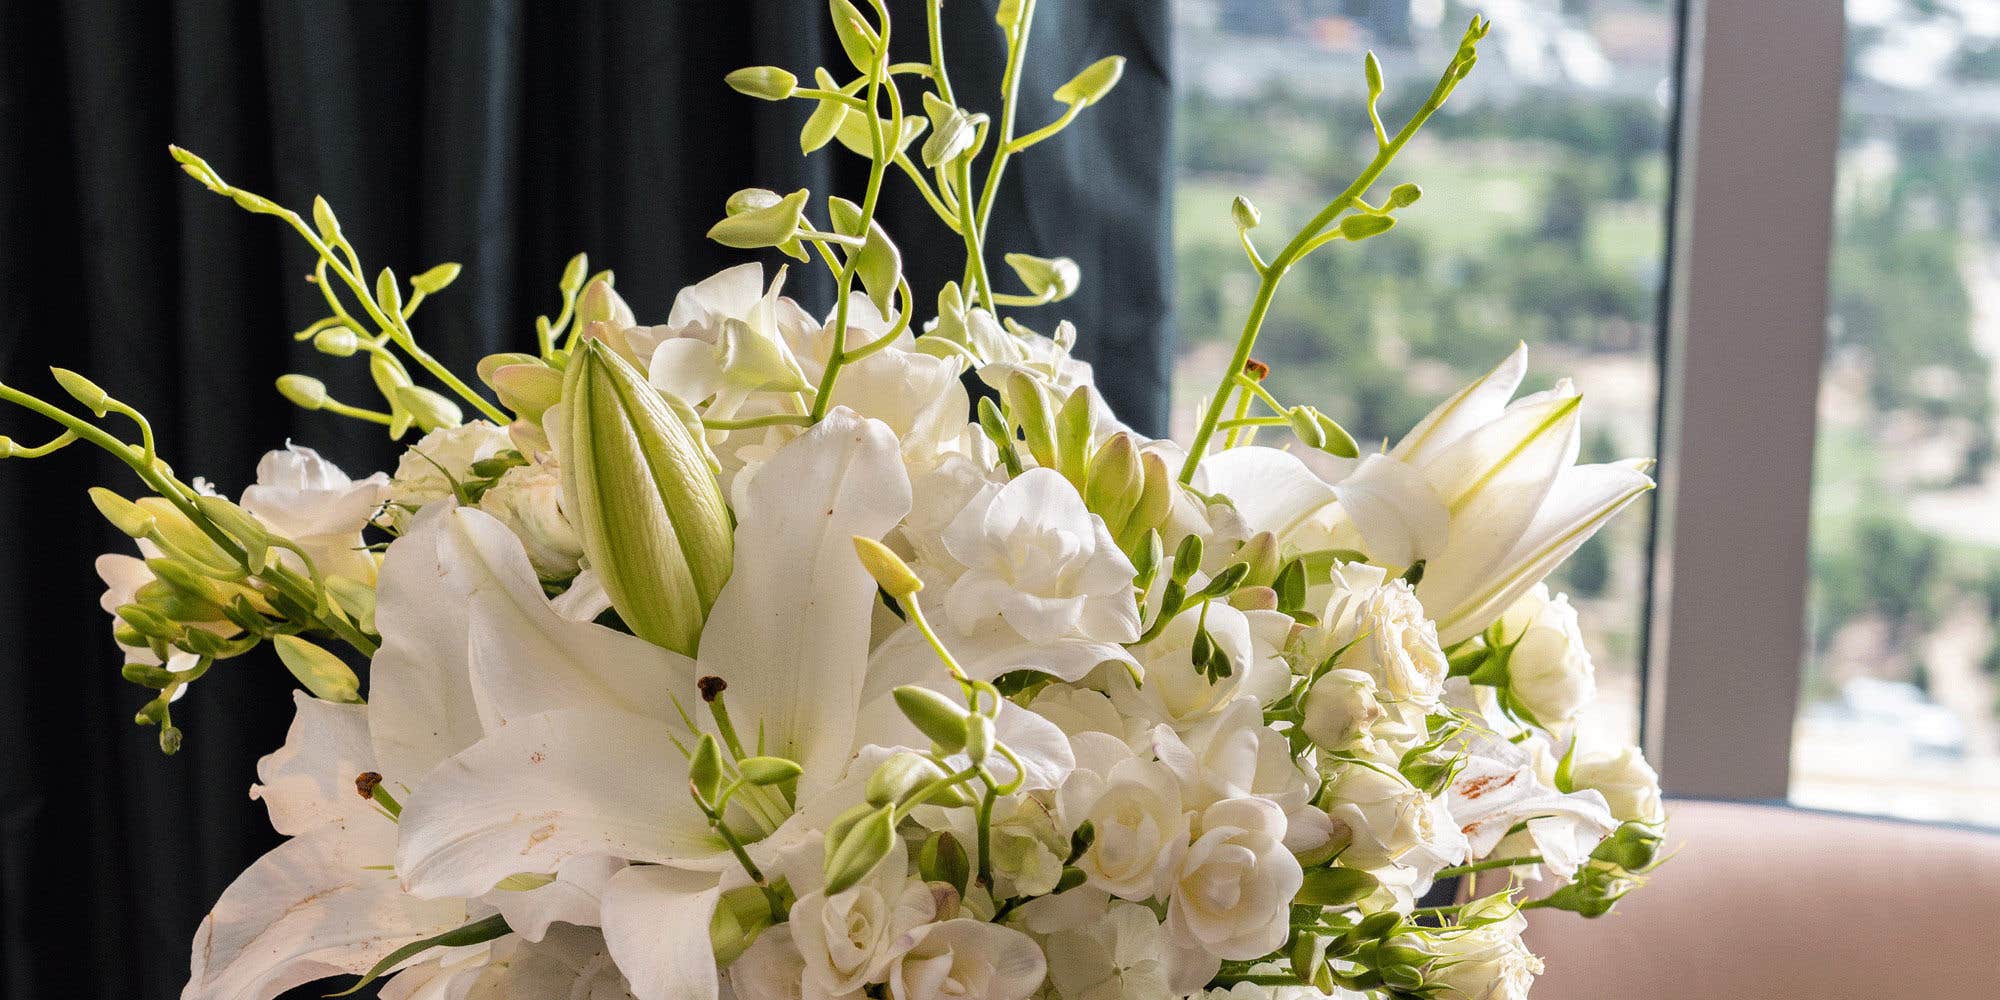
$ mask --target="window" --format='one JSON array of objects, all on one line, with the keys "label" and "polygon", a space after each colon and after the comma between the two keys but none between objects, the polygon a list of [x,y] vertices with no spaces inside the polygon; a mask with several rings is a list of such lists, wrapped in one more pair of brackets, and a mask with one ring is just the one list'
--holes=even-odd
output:
[{"label": "window", "polygon": [[[1531,391],[1572,374],[1585,390],[1584,462],[1656,453],[1659,306],[1665,274],[1671,96],[1678,18],[1668,0],[1497,0],[1479,6],[1499,24],[1476,71],[1391,168],[1384,185],[1413,180],[1426,192],[1395,232],[1362,248],[1329,247],[1296,268],[1283,286],[1257,346],[1281,398],[1321,406],[1365,442],[1397,437],[1451,391],[1492,366],[1521,339],[1530,343]],[[1389,81],[1383,109],[1392,129],[1423,98],[1473,8],[1437,0],[1179,0],[1176,243],[1181,341],[1175,383],[1177,435],[1191,433],[1197,403],[1223,369],[1256,283],[1235,239],[1229,205],[1244,193],[1263,211],[1266,230],[1291,231],[1351,179],[1373,152],[1365,111],[1362,52],[1376,50]],[[1588,545],[1549,583],[1573,596],[1593,642],[1601,696],[1589,721],[1620,742],[1638,735],[1648,564],[1648,510],[1634,507]]]},{"label": "window", "polygon": [[2000,193],[2000,11],[1988,2],[1849,0],[1846,88],[1838,156],[1827,331],[1813,488],[1807,654],[1792,756],[1791,798],[1802,805],[2000,826],[2000,465],[1994,448],[2000,431]]}]

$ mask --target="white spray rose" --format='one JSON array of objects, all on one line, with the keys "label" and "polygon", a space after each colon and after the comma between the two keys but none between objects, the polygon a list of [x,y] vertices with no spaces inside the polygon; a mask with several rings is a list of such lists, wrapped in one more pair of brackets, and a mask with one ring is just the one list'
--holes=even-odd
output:
[{"label": "white spray rose", "polygon": [[967,918],[959,918],[922,926],[904,937],[902,953],[891,968],[888,979],[889,995],[895,1000],[1025,1000],[1035,994],[1046,977],[1046,961],[1040,947],[1026,935],[1009,927]]},{"label": "white spray rose", "polygon": [[1125,899],[1142,902],[1160,896],[1188,843],[1188,818],[1183,811],[1180,784],[1173,772],[1155,760],[1129,756],[1101,771],[1087,769],[1117,740],[1102,734],[1083,734],[1098,741],[1077,740],[1080,766],[1058,793],[1064,830],[1072,832],[1088,820],[1093,826],[1096,838],[1076,863],[1093,886]]},{"label": "white spray rose", "polygon": [[789,925],[806,970],[807,996],[833,998],[856,993],[868,984],[882,981],[890,964],[907,945],[906,934],[936,918],[935,901],[927,884],[910,876],[906,850],[892,850],[863,881],[830,897],[816,891],[802,895],[792,907]]},{"label": "white spray rose", "polygon": [[1163,725],[1153,731],[1153,753],[1181,779],[1185,807],[1196,812],[1222,800],[1253,796],[1272,802],[1286,815],[1286,845],[1296,852],[1322,846],[1331,830],[1326,815],[1310,805],[1319,785],[1317,773],[1308,760],[1295,757],[1285,734],[1265,724],[1257,701],[1245,697],[1183,734]]},{"label": "white spray rose", "polygon": [[1603,795],[1614,818],[1622,822],[1631,821],[1657,823],[1666,819],[1658,774],[1637,747],[1625,747],[1611,752],[1581,752],[1573,762],[1570,774],[1575,787],[1594,789]]},{"label": "white spray rose", "polygon": [[462,483],[473,477],[471,466],[515,447],[506,429],[480,420],[459,426],[431,431],[401,457],[388,493],[390,504],[384,515],[389,524],[399,532],[406,531],[416,512],[426,505],[455,496],[454,482]]},{"label": "white spray rose", "polygon": [[1596,697],[1594,667],[1579,626],[1577,615],[1566,594],[1551,597],[1547,585],[1537,584],[1502,616],[1502,641],[1513,645],[1507,660],[1509,688],[1517,702],[1545,726],[1556,726],[1571,720]]},{"label": "white spray rose", "polygon": [[1050,979],[1062,1000],[1153,1000],[1170,995],[1167,945],[1159,919],[1150,908],[1136,903],[1115,900],[1101,919],[1050,936],[1046,948]]},{"label": "white spray rose", "polygon": [[1419,715],[1437,703],[1450,665],[1440,646],[1435,623],[1429,620],[1413,589],[1402,579],[1388,580],[1381,568],[1357,564],[1336,565],[1334,589],[1321,617],[1322,626],[1313,632],[1305,650],[1314,664],[1347,646],[1335,665],[1364,671],[1375,679],[1381,702],[1400,706]]},{"label": "white spray rose", "polygon": [[[277,533],[305,547],[322,574],[346,576],[366,583],[375,580],[375,559],[363,549],[362,531],[389,496],[389,477],[379,473],[357,482],[313,450],[289,444],[284,451],[270,451],[258,462],[256,483],[244,490],[240,504]],[[281,551],[280,559],[289,559],[297,569],[297,556]]]},{"label": "white spray rose", "polygon": [[1283,845],[1287,822],[1281,808],[1261,798],[1240,798],[1217,802],[1202,812],[1199,837],[1188,849],[1176,875],[1166,924],[1180,942],[1226,960],[1247,960],[1260,957],[1283,945],[1289,933],[1290,905],[1304,878],[1298,860]]},{"label": "white spray rose", "polygon": [[481,498],[478,507],[498,519],[520,539],[538,576],[547,581],[561,581],[576,577],[583,554],[582,541],[564,509],[560,470],[553,463],[536,463],[509,469]]},{"label": "white spray rose", "polygon": [[1535,976],[1543,971],[1543,962],[1522,943],[1521,936],[1528,923],[1504,898],[1496,897],[1475,904],[1465,912],[1467,916],[1499,916],[1498,909],[1513,911],[1500,920],[1460,934],[1435,936],[1431,944],[1442,957],[1436,962],[1433,980],[1445,988],[1444,996],[1466,1000],[1527,1000]]}]

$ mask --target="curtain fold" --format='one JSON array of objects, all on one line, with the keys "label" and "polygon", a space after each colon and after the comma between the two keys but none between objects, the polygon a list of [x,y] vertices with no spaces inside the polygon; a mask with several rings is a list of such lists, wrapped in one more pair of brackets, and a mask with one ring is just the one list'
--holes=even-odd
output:
[{"label": "curtain fold", "polygon": [[[290,439],[318,448],[357,475],[390,466],[394,450],[373,428],[292,409],[269,388],[276,375],[299,370],[324,378],[336,396],[369,399],[362,365],[320,357],[287,336],[322,314],[308,250],[276,220],[248,215],[183,176],[165,155],[171,141],[199,151],[229,180],[303,210],[316,192],[329,198],[368,265],[409,275],[447,259],[466,266],[455,287],[426,303],[414,325],[433,353],[463,372],[482,354],[532,343],[532,317],[556,309],[555,282],[568,256],[587,250],[644,318],[664,316],[675,290],[743,258],[702,238],[732,190],[752,186],[857,194],[863,174],[853,157],[800,157],[796,139],[806,108],[752,101],[721,85],[725,72],[744,65],[843,66],[821,3],[472,0],[60,5],[0,3],[0,380],[53,393],[44,365],[78,368],[153,417],[165,454],[184,475],[207,474],[232,496],[247,483],[259,454]],[[88,485],[136,490],[122,466],[79,446],[40,461],[0,461],[0,971],[0,994],[23,997],[166,997],[180,991],[194,928],[225,884],[278,839],[247,792],[256,758],[278,747],[289,719],[289,675],[267,654],[222,664],[174,707],[186,746],[169,759],[131,718],[145,694],[122,680],[91,565],[97,553],[130,550],[84,503]],[[1043,331],[1072,318],[1106,395],[1141,430],[1164,431],[1169,350],[1167,0],[1043,0],[1022,90],[1024,131],[1056,116],[1049,92],[1100,54],[1131,57],[1122,86],[1062,136],[1014,159],[992,249],[1076,257],[1086,280],[1075,300],[1020,315]],[[945,33],[962,102],[996,112],[1001,44],[989,0],[951,0]],[[893,179],[884,212],[920,290],[954,275],[953,255],[909,252],[952,237]],[[923,6],[898,0],[897,58],[923,58]],[[829,306],[830,281],[798,266],[787,289],[816,313]],[[37,417],[0,409],[0,433],[34,444],[54,435]]]}]

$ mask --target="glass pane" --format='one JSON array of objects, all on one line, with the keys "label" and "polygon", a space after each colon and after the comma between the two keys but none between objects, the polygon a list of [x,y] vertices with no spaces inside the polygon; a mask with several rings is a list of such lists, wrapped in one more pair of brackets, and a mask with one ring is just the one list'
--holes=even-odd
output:
[{"label": "glass pane", "polygon": [[1826,361],[1821,389],[1812,528],[1811,634],[1794,749],[1792,799],[1803,805],[2000,826],[2000,684],[2000,646],[1993,621],[2000,610],[2000,475],[1994,464],[1996,351],[2000,351],[2000,73],[2000,15],[1990,3],[1849,0],[1848,71],[1838,175]]},{"label": "glass pane", "polygon": [[[1473,74],[1392,167],[1384,185],[1414,180],[1425,193],[1393,232],[1359,247],[1336,245],[1311,256],[1285,281],[1256,348],[1281,399],[1317,404],[1366,441],[1395,440],[1438,402],[1526,340],[1532,369],[1527,392],[1573,376],[1585,393],[1584,462],[1656,453],[1658,295],[1663,280],[1669,172],[1666,142],[1677,19],[1666,0],[1551,1],[1482,7],[1497,23]],[[1377,52],[1389,82],[1382,108],[1392,130],[1425,95],[1474,7],[1437,0],[1180,0],[1176,60],[1179,81],[1177,235],[1180,348],[1175,383],[1177,435],[1185,439],[1240,330],[1255,283],[1230,223],[1230,198],[1246,193],[1263,212],[1266,242],[1283,239],[1347,183],[1375,152],[1365,111],[1364,50]],[[1649,511],[1635,506],[1580,551],[1550,583],[1577,603],[1597,668],[1600,702],[1588,718],[1609,739],[1630,744],[1637,736]]]}]

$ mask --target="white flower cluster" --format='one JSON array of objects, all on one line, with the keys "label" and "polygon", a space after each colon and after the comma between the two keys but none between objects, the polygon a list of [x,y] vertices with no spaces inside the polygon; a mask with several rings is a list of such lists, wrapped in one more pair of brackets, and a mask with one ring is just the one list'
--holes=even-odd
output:
[{"label": "white flower cluster", "polygon": [[[1445,403],[1397,446],[1324,480],[1289,451],[1243,444],[1203,459],[1185,487],[1160,478],[1184,453],[1110,420],[1066,340],[1001,329],[977,307],[950,320],[971,334],[944,351],[904,334],[854,364],[825,420],[740,424],[749,417],[797,414],[799,384],[826,365],[830,334],[746,264],[685,290],[665,326],[639,327],[620,306],[589,334],[590,352],[686,410],[730,509],[733,561],[689,656],[618,628],[564,478],[571,422],[619,419],[569,398],[542,422],[441,428],[413,446],[394,476],[353,482],[305,448],[271,454],[242,506],[310,551],[319,570],[374,585],[375,653],[364,705],[301,695],[287,745],[263,761],[255,789],[288,841],[231,886],[199,933],[188,997],[265,997],[330,972],[363,973],[392,958],[388,996],[544,995],[991,1000],[1355,995],[1522,996],[1540,965],[1519,943],[1518,882],[1433,920],[1414,910],[1442,873],[1507,866],[1587,908],[1626,890],[1664,820],[1651,774],[1634,749],[1574,747],[1575,720],[1593,693],[1575,610],[1538,581],[1610,513],[1649,485],[1635,465],[1575,466],[1579,410],[1568,386],[1510,403],[1524,352]],[[992,435],[968,419],[967,368],[1015,413],[1070,413],[1055,432]],[[144,564],[106,557],[107,608],[128,603]],[[401,531],[382,557],[358,544],[372,520]],[[890,324],[863,310],[847,337],[883,337]]]},{"label": "white flower cluster", "polygon": [[[364,359],[386,410],[345,403],[304,374],[278,380],[294,403],[421,436],[389,475],[354,480],[302,447],[271,453],[237,502],[173,475],[142,415],[74,371],[53,374],[85,412],[137,425],[137,442],[5,384],[0,396],[64,427],[42,446],[0,438],[0,457],[34,458],[86,439],[129,465],[153,496],[92,492],[94,504],[142,553],[100,560],[114,637],[166,753],[182,745],[171,704],[207,671],[269,644],[303,686],[285,745],[259,763],[253,790],[286,840],[225,890],[194,942],[187,1000],[266,1000],[313,979],[356,974],[394,1000],[529,997],[660,1000],[1087,1000],[1522,997],[1541,966],[1520,940],[1530,908],[1604,914],[1655,865],[1665,820],[1655,777],[1635,748],[1578,745],[1594,682],[1575,607],[1541,582],[1618,510],[1652,487],[1643,462],[1577,465],[1581,398],[1569,382],[1517,400],[1525,347],[1440,405],[1392,447],[1367,455],[1330,416],[1273,397],[1249,355],[1278,280],[1316,246],[1380,236],[1422,193],[1401,183],[1374,206],[1360,180],[1267,260],[1251,237],[1259,213],[1240,198],[1233,215],[1261,285],[1230,364],[1186,445],[1138,435],[1111,414],[1066,322],[1045,337],[1000,312],[1061,302],[1081,280],[1073,261],[1005,254],[1022,292],[1001,291],[987,270],[987,225],[1006,160],[1053,136],[1114,87],[1123,61],[1100,59],[1055,91],[1062,118],[1016,135],[1014,87],[998,123],[955,104],[933,2],[929,63],[889,63],[887,5],[833,0],[833,24],[855,79],[753,66],[728,78],[745,95],[813,104],[800,141],[808,153],[835,141],[870,163],[863,203],[828,197],[815,223],[809,192],[738,191],[710,238],[829,266],[836,292],[825,320],[783,295],[786,275],[745,263],[681,291],[663,324],[646,326],[580,255],[563,273],[561,313],[536,323],[537,351],[484,358],[475,389],[417,345],[409,319],[459,268],[370,280],[323,199],[305,216],[227,183],[202,159],[176,147],[183,170],[251,212],[282,217],[313,247],[329,314],[298,335],[326,355]],[[965,279],[942,288],[926,324],[874,207],[893,166],[964,243]],[[1430,96],[1391,140],[1379,117],[1380,67],[1368,61],[1376,177],[1471,68],[1488,22],[1475,17]],[[1015,81],[1033,3],[994,4]],[[897,78],[925,88],[907,116]]]}]

